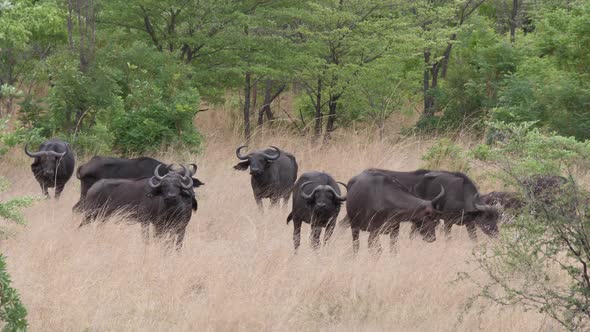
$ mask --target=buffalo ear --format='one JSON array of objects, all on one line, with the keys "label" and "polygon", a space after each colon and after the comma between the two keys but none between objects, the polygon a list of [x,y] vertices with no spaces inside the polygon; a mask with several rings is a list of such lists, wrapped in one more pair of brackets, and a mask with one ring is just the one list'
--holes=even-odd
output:
[{"label": "buffalo ear", "polygon": [[206,184],[200,181],[200,180],[196,178],[192,178],[193,183],[193,187],[196,188],[200,186],[204,185]]},{"label": "buffalo ear", "polygon": [[244,161],[239,163],[234,166],[234,169],[239,170],[247,170],[250,164],[250,162],[248,161]]},{"label": "buffalo ear", "polygon": [[192,209],[195,211],[197,211],[198,205],[198,204],[195,198],[193,196],[191,200],[192,205]]}]

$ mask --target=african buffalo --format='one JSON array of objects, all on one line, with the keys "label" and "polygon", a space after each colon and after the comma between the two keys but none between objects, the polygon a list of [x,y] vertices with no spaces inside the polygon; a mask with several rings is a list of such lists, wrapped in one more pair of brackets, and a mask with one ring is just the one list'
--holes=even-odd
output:
[{"label": "african buffalo", "polygon": [[298,166],[295,157],[291,154],[273,146],[270,149],[254,151],[246,155],[241,155],[240,150],[248,146],[241,146],[236,149],[236,157],[242,161],[233,167],[238,170],[245,170],[250,168],[251,180],[251,184],[257,205],[262,211],[262,198],[269,198],[271,201],[271,205],[275,205],[282,197],[286,205],[294,184],[297,178]]},{"label": "african buffalo", "polygon": [[34,159],[31,168],[34,175],[41,187],[43,194],[49,198],[48,188],[55,188],[55,198],[58,199],[66,184],[72,176],[75,166],[75,158],[72,149],[68,143],[59,139],[50,139],[41,144],[37,152],[29,152],[27,143],[24,148],[25,154]]},{"label": "african buffalo", "polygon": [[[159,165],[167,166],[160,161],[147,157],[143,157],[131,159],[96,156],[85,164],[79,167],[76,174],[81,183],[81,192],[80,201],[74,207],[74,211],[78,210],[84,199],[87,192],[93,184],[102,179],[131,179],[147,177],[151,176]],[[205,184],[193,177],[192,181],[194,187],[198,187]],[[169,167],[165,167],[160,170],[163,176],[169,172]],[[191,164],[191,173],[195,173],[197,168],[196,164]]]},{"label": "african buffalo", "polygon": [[368,169],[351,179],[348,183],[348,190],[346,208],[352,231],[354,253],[359,251],[359,230],[369,231],[369,248],[379,249],[378,234],[385,233],[390,235],[390,248],[394,251],[399,231],[401,221],[409,221],[414,223],[425,241],[432,242],[436,239],[435,229],[438,221],[436,207],[445,196],[445,187],[439,187],[439,191],[436,196],[428,200],[417,197],[392,175],[390,171],[378,169]]},{"label": "african buffalo", "polygon": [[141,223],[144,236],[147,240],[150,223],[154,225],[156,237],[160,237],[166,233],[177,236],[176,243],[177,250],[182,247],[185,231],[193,211],[197,211],[197,206],[193,188],[192,174],[183,166],[184,175],[178,172],[170,172],[164,175],[158,174],[163,165],[158,165],[155,169],[152,177],[136,179],[102,179],[96,182],[88,191],[82,208],[85,212],[85,218],[80,227],[101,216],[107,217],[116,212],[126,212]]},{"label": "african buffalo", "polygon": [[415,172],[408,172],[413,174],[417,172],[422,174],[418,182],[414,184],[412,191],[418,196],[426,200],[431,199],[437,196],[441,186],[445,189],[446,195],[438,202],[436,207],[441,213],[440,217],[444,220],[444,229],[448,238],[453,224],[466,226],[471,240],[477,240],[476,225],[488,236],[496,236],[498,232],[497,224],[499,217],[499,210],[495,207],[484,203],[479,196],[478,190],[474,182],[464,174],[459,172],[435,171],[420,170]]},{"label": "african buffalo", "polygon": [[542,175],[538,174],[526,178],[522,181],[522,185],[528,197],[532,200],[537,200],[545,204],[552,204],[562,193],[563,188],[568,181],[565,177],[553,175]]},{"label": "african buffalo", "polygon": [[347,199],[341,193],[337,183],[330,175],[322,172],[307,172],[302,174],[295,184],[293,191],[293,208],[287,219],[287,225],[292,219],[294,226],[293,240],[295,250],[297,250],[300,244],[300,234],[302,222],[310,224],[312,229],[311,236],[312,246],[315,250],[319,247],[321,231],[325,226],[324,243],[331,237],[341,205]]}]

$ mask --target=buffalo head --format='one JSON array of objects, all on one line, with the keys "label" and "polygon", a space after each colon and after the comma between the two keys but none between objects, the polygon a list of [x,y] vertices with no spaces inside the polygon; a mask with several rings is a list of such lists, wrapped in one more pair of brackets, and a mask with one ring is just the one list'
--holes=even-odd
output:
[{"label": "buffalo head", "polygon": [[50,150],[45,151],[31,152],[28,149],[28,144],[26,144],[24,149],[26,155],[30,157],[35,159],[34,165],[38,166],[37,174],[47,178],[51,178],[55,177],[57,168],[61,160],[67,153],[67,151],[62,152],[58,152]]},{"label": "buffalo head", "polygon": [[243,146],[237,147],[236,153],[237,159],[244,160],[233,167],[238,170],[245,170],[250,168],[250,174],[254,176],[258,176],[264,173],[265,169],[271,165],[273,161],[278,159],[281,154],[280,150],[274,146],[270,147],[275,150],[276,154],[271,155],[263,151],[255,151],[250,153],[246,155],[241,155],[240,150],[248,146]]},{"label": "buffalo head", "polygon": [[183,173],[177,172],[170,172],[162,176],[159,174],[159,170],[162,165],[158,165],[155,170],[153,176],[149,179],[148,183],[151,189],[149,196],[152,197],[161,197],[167,205],[173,205],[185,199],[193,200],[194,196],[192,192],[193,183],[192,182],[191,174],[187,168],[181,165]]},{"label": "buffalo head", "polygon": [[[319,214],[330,214],[346,200],[346,196],[343,196],[336,191],[336,189],[329,185],[318,185],[308,194],[305,193],[304,188],[308,185],[314,183],[314,181],[308,181],[301,184],[299,189],[300,195],[303,199],[305,199],[308,205]],[[346,188],[346,185],[338,181],[342,185]]]}]

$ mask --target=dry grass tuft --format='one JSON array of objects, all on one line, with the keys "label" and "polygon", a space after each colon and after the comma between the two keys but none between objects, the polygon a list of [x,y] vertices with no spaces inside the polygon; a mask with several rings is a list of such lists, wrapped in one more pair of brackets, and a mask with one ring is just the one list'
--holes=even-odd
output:
[{"label": "dry grass tuft", "polygon": [[[399,254],[370,257],[366,249],[366,233],[361,239],[361,253],[356,257],[351,256],[351,236],[348,230],[339,228],[332,243],[316,252],[309,250],[309,227],[304,227],[301,252],[294,256],[292,248],[292,225],[285,225],[288,209],[278,209],[259,214],[254,203],[247,173],[233,170],[236,140],[211,137],[202,156],[164,155],[165,160],[196,161],[199,165],[198,177],[207,184],[198,191],[199,209],[189,225],[184,249],[179,253],[170,253],[156,243],[145,246],[141,239],[139,225],[110,222],[78,229],[79,217],[71,214],[71,208],[77,200],[79,184],[76,178],[68,185],[61,201],[44,201],[26,211],[29,224],[14,237],[2,243],[0,248],[7,255],[10,272],[29,312],[29,319],[32,331],[172,331],[202,330],[229,331],[347,330],[404,331],[412,330],[433,331],[476,330],[498,331],[537,330],[550,324],[541,315],[514,309],[491,308],[481,316],[475,310],[467,313],[462,324],[457,320],[468,298],[477,292],[475,285],[452,282],[462,270],[477,273],[469,262],[473,246],[463,229],[455,227],[453,240],[426,244],[419,240],[409,241],[407,227],[402,228]],[[298,159],[301,173],[308,170],[325,170],[344,182],[368,166],[410,171],[420,166],[420,157],[430,142],[409,139],[395,145],[371,142],[359,136],[351,135],[337,143],[316,148],[303,139],[278,136],[257,137],[255,145],[262,147],[271,143],[294,153]],[[0,170],[13,184],[13,188],[0,197],[38,193],[39,189],[29,170],[29,161],[17,152],[0,163]]]}]

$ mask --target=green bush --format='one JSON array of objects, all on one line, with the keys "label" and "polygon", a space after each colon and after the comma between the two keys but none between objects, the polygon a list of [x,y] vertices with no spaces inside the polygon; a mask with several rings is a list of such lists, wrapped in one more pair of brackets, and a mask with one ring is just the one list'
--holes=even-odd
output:
[{"label": "green bush", "polygon": [[587,110],[590,103],[590,85],[584,76],[578,76],[573,73],[557,68],[555,60],[545,58],[541,59],[533,58],[523,63],[520,70],[508,80],[500,94],[499,106],[494,113],[494,118],[499,121],[512,122],[537,121],[537,126],[547,128],[566,136],[574,136],[579,139],[590,139],[590,114]]},{"label": "green bush", "polygon": [[[490,278],[482,282],[481,276],[473,279],[469,274],[464,275],[477,284],[482,291],[467,304],[472,305],[477,297],[501,305],[517,306],[539,311],[553,318],[568,330],[587,330],[590,326],[590,270],[590,251],[588,245],[590,241],[590,194],[577,182],[577,177],[586,175],[590,165],[590,142],[579,142],[575,138],[543,133],[531,123],[517,124],[500,124],[492,126],[507,133],[506,139],[491,145],[482,145],[472,151],[474,157],[495,167],[498,171],[495,175],[504,180],[505,184],[521,192],[525,205],[516,215],[512,223],[502,227],[500,239],[489,246],[483,246],[474,252],[479,269]],[[525,179],[534,174],[565,176],[570,181],[562,187],[544,189],[553,192],[551,196],[534,191]]]},{"label": "green bush", "polygon": [[10,149],[16,146],[25,142],[28,142],[32,144],[40,144],[43,139],[41,133],[41,129],[36,128],[32,129],[28,129],[21,126],[18,121],[15,125],[18,129],[11,131],[8,130],[8,126],[11,121],[9,117],[4,118],[0,118],[0,157],[7,153]]},{"label": "green bush", "polygon": [[469,163],[469,159],[465,150],[460,146],[456,144],[451,140],[447,138],[443,138],[438,141],[422,156],[422,159],[425,163],[423,168],[432,169],[441,169],[459,172],[468,172],[470,168]]},{"label": "green bush", "polygon": [[15,332],[26,331],[28,327],[28,323],[26,318],[27,314],[27,310],[22,304],[18,293],[15,289],[11,287],[11,281],[10,276],[6,270],[5,257],[0,253],[0,320],[6,323],[2,330],[8,332]]},{"label": "green bush", "polygon": [[[28,326],[26,318],[27,312],[21,302],[17,291],[11,287],[11,280],[6,268],[5,257],[0,253],[0,320],[6,323],[3,328],[3,331],[26,331]],[[4,202],[0,202],[0,219],[5,219],[23,225],[26,223],[23,215],[21,209],[29,206],[37,199],[32,197],[17,197]],[[0,178],[0,191],[4,191],[8,187],[8,183],[4,179]],[[6,237],[8,233],[4,227],[0,227],[0,237]]]},{"label": "green bush", "polygon": [[498,92],[505,78],[516,71],[520,58],[519,52],[505,39],[494,33],[488,21],[478,17],[477,28],[460,37],[461,45],[453,50],[453,56],[449,66],[447,79],[441,82],[440,88],[432,92],[435,96],[440,109],[440,119],[435,123],[420,123],[423,127],[427,128],[435,125],[440,128],[455,128],[461,125],[474,125],[479,129],[483,128],[482,118],[486,119],[487,111],[495,107],[498,102]]},{"label": "green bush", "polygon": [[58,54],[49,61],[48,70],[53,73],[53,85],[47,98],[48,110],[44,109],[43,100],[27,98],[21,102],[22,112],[20,118],[27,128],[33,128],[45,138],[56,136],[67,138],[81,155],[107,153],[115,149],[123,153],[138,154],[181,145],[194,152],[199,149],[202,138],[193,126],[193,119],[198,110],[200,97],[191,78],[191,69],[169,54],[160,52],[150,47],[138,43],[122,47],[117,45],[99,50],[94,64],[84,73],[79,70],[76,60],[67,54]]}]

